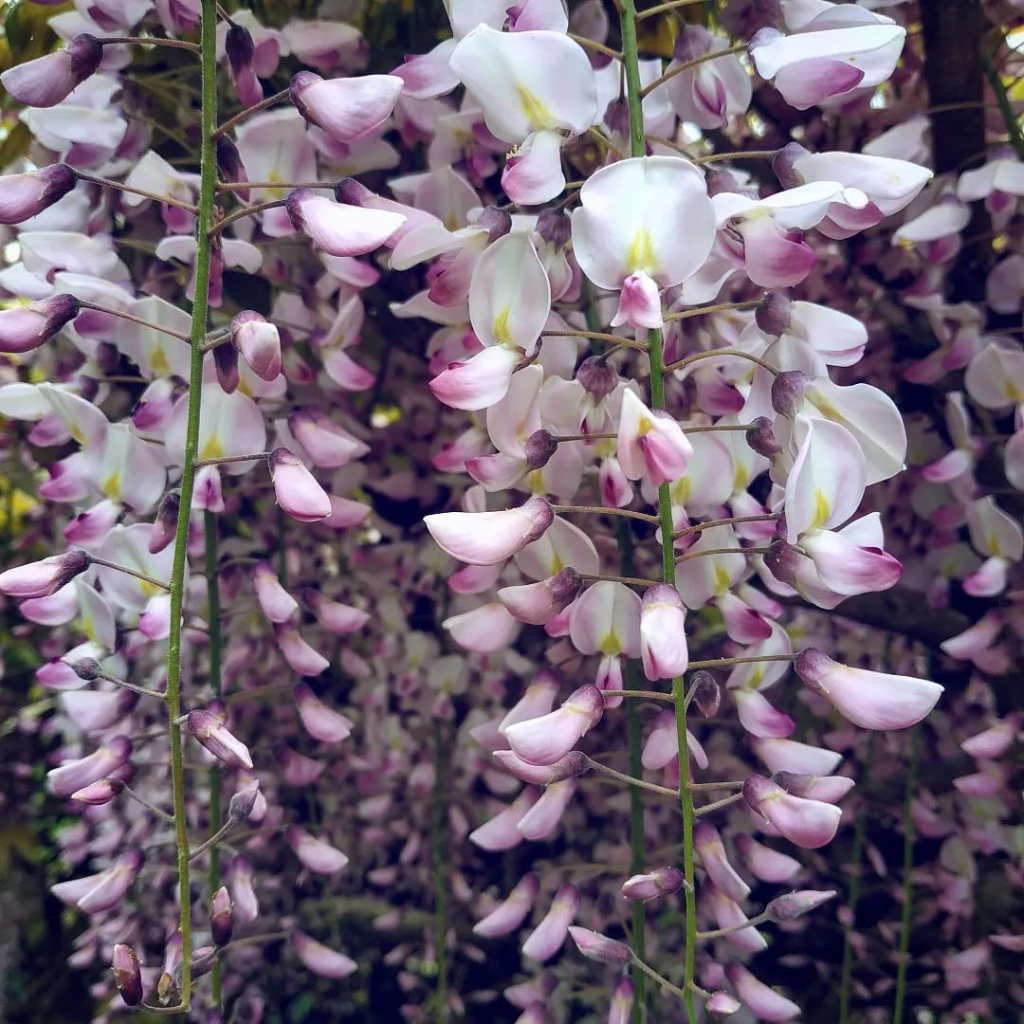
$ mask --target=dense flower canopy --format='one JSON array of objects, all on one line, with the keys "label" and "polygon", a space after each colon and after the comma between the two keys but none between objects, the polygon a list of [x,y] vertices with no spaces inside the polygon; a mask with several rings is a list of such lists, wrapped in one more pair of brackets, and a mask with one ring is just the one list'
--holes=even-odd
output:
[{"label": "dense flower canopy", "polygon": [[[89,985],[83,1019],[119,1020],[135,1005],[205,1021],[343,1020],[694,1021],[742,1012],[763,1021],[1012,1020],[1021,1004],[1019,696],[1012,685],[1024,635],[1024,388],[1023,138],[1019,116],[1021,5],[1013,0],[724,0],[705,4],[549,0],[219,5],[210,0],[104,0],[57,8],[40,1],[10,7],[0,78],[0,484],[5,782],[0,804],[47,870],[24,873],[65,907],[46,975]],[[32,1020],[54,1014],[36,985],[20,984]]]}]

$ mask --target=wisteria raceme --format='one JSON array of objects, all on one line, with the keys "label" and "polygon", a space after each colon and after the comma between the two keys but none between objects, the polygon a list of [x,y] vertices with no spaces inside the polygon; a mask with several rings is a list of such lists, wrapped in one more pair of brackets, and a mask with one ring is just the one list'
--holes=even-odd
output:
[{"label": "wisteria raceme", "polygon": [[73,9],[15,4],[7,15],[0,209],[0,399],[4,727],[16,915],[48,891],[65,906],[60,929],[14,953],[14,1016],[57,1020],[88,977],[89,1018],[106,1021],[124,1005],[201,1020],[630,1021],[725,1018],[822,1022],[1014,1019],[1020,1003],[1017,806],[1021,715],[1011,683],[1021,655],[1024,455],[1024,264],[1017,2],[729,0],[707,3],[448,0],[441,6],[74,2]]}]

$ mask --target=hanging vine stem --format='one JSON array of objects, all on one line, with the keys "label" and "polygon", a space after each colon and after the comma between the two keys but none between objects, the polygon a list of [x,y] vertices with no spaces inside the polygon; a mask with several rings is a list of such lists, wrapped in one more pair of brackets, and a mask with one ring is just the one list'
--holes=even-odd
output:
[{"label": "hanging vine stem", "polygon": [[192,932],[189,848],[185,803],[183,747],[181,731],[177,723],[181,716],[181,683],[182,629],[189,525],[196,470],[204,357],[201,349],[207,329],[213,221],[216,196],[216,162],[214,133],[217,107],[216,58],[216,0],[201,0],[201,121],[200,188],[197,218],[197,249],[195,263],[195,288],[190,335],[191,343],[187,421],[180,491],[180,507],[176,525],[170,588],[170,630],[168,639],[166,692],[171,754],[171,772],[180,911],[179,929],[182,941],[181,1010],[188,1013],[191,1003],[192,979]]},{"label": "hanging vine stem", "polygon": [[904,831],[903,858],[903,900],[899,944],[899,959],[892,1024],[902,1024],[905,1010],[910,937],[913,925],[913,883],[912,879],[915,838],[915,828],[913,814],[913,801],[916,795],[921,726],[919,722],[912,729],[910,754],[906,774],[903,821]]},{"label": "hanging vine stem", "polygon": [[[854,958],[854,945],[852,940],[856,927],[856,914],[861,892],[863,854],[866,842],[867,824],[870,816],[865,810],[857,817],[854,841],[848,865],[851,871],[847,899],[850,921],[844,928],[844,944],[839,1003],[839,1024],[848,1024],[849,1020]],[[874,762],[876,731],[871,731],[868,735],[864,772],[858,784],[862,799],[866,804],[871,767]]]},{"label": "hanging vine stem", "polygon": [[[218,527],[216,515],[207,509],[204,513],[204,569],[207,585],[209,641],[208,649],[210,686],[215,697],[222,698],[221,659],[221,614],[219,576]],[[214,895],[220,887],[220,852],[213,841],[221,826],[221,781],[219,764],[214,764],[209,771],[209,840],[211,844],[208,874],[208,890],[211,906]],[[216,1008],[222,1012],[222,978],[221,961],[218,957],[213,965],[211,973],[212,999]]]},{"label": "hanging vine stem", "polygon": [[[645,869],[645,844],[642,787],[629,785],[630,824],[630,871],[632,875],[642,874]],[[625,701],[625,708],[630,778],[639,780],[643,774],[641,725],[639,709],[635,701]],[[624,577],[632,577],[635,571],[632,531],[629,522],[624,519],[616,519],[616,537],[620,558],[620,571]],[[646,956],[646,911],[643,901],[635,900],[631,909],[631,943],[635,956],[642,961]],[[647,976],[637,967],[631,973],[634,990],[632,1009],[633,1024],[643,1024],[647,1011]],[[635,689],[638,681],[638,661],[634,658],[625,660],[624,681],[626,689]]]},{"label": "hanging vine stem", "polygon": [[[672,681],[680,766],[678,796],[683,818],[683,851],[685,887],[685,969],[683,989],[679,992],[686,1008],[687,1020],[692,1024],[696,1021],[694,995],[697,922],[694,885],[695,873],[695,856],[693,836],[695,819],[689,761],[684,680],[681,676]],[[641,100],[648,90],[642,90],[640,81],[635,0],[622,0],[620,12],[623,58],[629,115],[631,152],[634,157],[642,157],[647,153]],[[674,527],[669,486],[666,482],[658,488],[658,507],[662,538],[663,581],[672,586],[675,582]],[[648,333],[652,408],[664,410],[665,406],[665,382],[666,370],[660,329]],[[651,88],[666,80],[663,75]]]}]

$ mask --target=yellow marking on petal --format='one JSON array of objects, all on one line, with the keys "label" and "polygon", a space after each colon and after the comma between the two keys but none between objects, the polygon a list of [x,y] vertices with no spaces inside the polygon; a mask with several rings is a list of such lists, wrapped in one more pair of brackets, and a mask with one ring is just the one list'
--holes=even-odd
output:
[{"label": "yellow marking on petal", "polygon": [[542,469],[535,469],[530,472],[527,477],[527,481],[531,494],[543,496],[546,492],[546,488],[544,482]]},{"label": "yellow marking on petal", "polygon": [[609,633],[602,641],[599,648],[602,654],[608,656],[618,656],[622,651],[621,644],[617,635],[613,633]]},{"label": "yellow marking on petal", "polygon": [[744,463],[737,462],[735,466],[733,489],[733,494],[746,489],[749,479],[748,467]]},{"label": "yellow marking on petal", "polygon": [[998,537],[992,533],[986,538],[986,542],[990,555],[998,557],[1003,557],[1003,552]]},{"label": "yellow marking on petal", "polygon": [[815,511],[813,521],[809,528],[813,529],[822,527],[827,522],[831,515],[831,507],[827,497],[820,489],[815,489],[814,495],[815,499]]},{"label": "yellow marking on petal", "polygon": [[254,392],[252,388],[245,380],[240,378],[237,388],[238,392],[250,398],[254,397]]},{"label": "yellow marking on petal", "polygon": [[149,599],[162,593],[163,592],[162,588],[156,586],[156,585],[143,580],[139,580],[138,584],[141,591],[146,598]]},{"label": "yellow marking on petal", "polygon": [[543,129],[555,123],[556,119],[552,113],[536,95],[523,85],[517,83],[516,92],[525,116],[533,130]]},{"label": "yellow marking on petal", "polygon": [[76,425],[70,425],[70,431],[71,437],[79,444],[84,446],[86,442],[86,438],[81,431]]},{"label": "yellow marking on petal", "polygon": [[500,345],[507,347],[515,347],[515,342],[511,335],[508,323],[511,311],[511,307],[505,307],[495,318],[493,325],[493,334]]},{"label": "yellow marking on petal", "polygon": [[653,272],[657,266],[657,260],[654,250],[653,242],[648,229],[640,229],[635,234],[627,252],[626,263],[632,272],[645,271],[649,273]]},{"label": "yellow marking on petal", "polygon": [[103,490],[109,498],[116,501],[120,499],[121,495],[120,478],[119,474],[116,470],[104,481]]},{"label": "yellow marking on petal", "polygon": [[715,593],[722,593],[728,590],[731,585],[731,575],[722,565],[716,565],[714,569],[714,587]]},{"label": "yellow marking on petal", "polygon": [[1007,380],[1004,385],[1004,389],[1006,397],[1009,401],[1016,404],[1024,400],[1024,392],[1011,380]]},{"label": "yellow marking on petal", "polygon": [[566,567],[557,553],[554,553],[550,561],[549,574],[554,575],[556,574]]},{"label": "yellow marking on petal", "polygon": [[672,486],[672,497],[680,504],[684,506],[689,502],[692,494],[692,480],[687,476],[675,482]]},{"label": "yellow marking on petal", "polygon": [[205,443],[200,454],[200,459],[204,460],[220,458],[224,456],[224,451],[217,435],[212,435]]},{"label": "yellow marking on petal", "polygon": [[752,671],[749,679],[743,688],[749,691],[754,691],[763,679],[765,674],[765,670],[763,666],[757,664]]},{"label": "yellow marking on petal", "polygon": [[150,358],[150,362],[152,373],[157,376],[164,376],[170,374],[170,367],[166,355],[162,346],[159,344],[151,354]]}]

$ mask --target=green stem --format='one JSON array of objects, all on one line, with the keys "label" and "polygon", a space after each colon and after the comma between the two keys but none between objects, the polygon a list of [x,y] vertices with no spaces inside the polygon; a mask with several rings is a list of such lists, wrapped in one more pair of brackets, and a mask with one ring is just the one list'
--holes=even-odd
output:
[{"label": "green stem", "polygon": [[906,985],[913,912],[913,891],[912,878],[915,837],[915,828],[912,813],[912,806],[917,787],[917,775],[920,741],[920,723],[912,729],[910,759],[907,767],[904,806],[903,893],[903,902],[899,946],[899,959],[893,1020],[893,1024],[902,1024],[906,998]]},{"label": "green stem", "polygon": [[[848,892],[848,904],[851,922],[844,928],[844,942],[840,994],[840,1013],[839,1024],[849,1024],[849,1013],[853,971],[854,949],[851,939],[856,927],[856,912],[861,890],[861,867],[866,839],[868,815],[866,806],[857,817],[854,840],[850,862],[851,874]],[[876,732],[871,731],[868,738],[864,770],[860,785],[861,795],[866,799],[867,788],[874,756]]]},{"label": "green stem", "polygon": [[1015,112],[999,73],[990,57],[986,54],[983,58],[986,73],[1000,109],[1012,144],[1018,156],[1024,156],[1024,137],[1021,130],[1020,120]]},{"label": "green stem", "polygon": [[[694,999],[696,932],[696,904],[694,886],[694,811],[688,753],[685,688],[683,678],[678,676],[672,683],[677,729],[680,771],[679,778],[679,798],[683,821],[684,876],[687,883],[685,894],[685,971],[682,997],[690,1024],[695,1024],[696,1018]],[[647,152],[642,106],[643,91],[640,83],[635,0],[621,0],[621,35],[630,125],[631,154],[642,158]],[[666,483],[659,487],[658,508],[662,539],[663,581],[671,586],[675,583],[674,525],[672,519],[670,490]],[[648,334],[652,409],[665,409],[665,366],[661,332],[655,329]]]},{"label": "green stem", "polygon": [[435,937],[437,974],[436,1003],[436,1021],[440,1024],[447,1022],[447,968],[446,955],[447,913],[447,897],[445,876],[448,857],[445,847],[445,774],[447,770],[442,722],[435,719],[434,726],[435,770],[432,824],[432,839],[435,882]]},{"label": "green stem", "polygon": [[167,660],[167,698],[180,910],[180,929],[183,945],[181,993],[182,1006],[187,1011],[191,1005],[192,979],[192,930],[188,832],[186,814],[181,730],[177,723],[181,716],[181,674],[182,628],[189,525],[195,477],[195,464],[198,448],[203,369],[202,345],[207,329],[209,288],[211,264],[211,233],[215,205],[216,161],[213,137],[216,115],[216,0],[202,0],[201,47],[202,88],[200,189],[197,220],[197,249],[195,265],[195,296],[192,310],[188,413],[171,579],[171,602]]},{"label": "green stem", "polygon": [[[645,844],[642,788],[629,786],[630,812],[630,872],[634,875],[645,871]],[[625,701],[625,707],[630,776],[637,779],[642,778],[642,741],[639,709],[635,701]],[[630,525],[625,519],[616,519],[616,534],[620,557],[620,570],[623,576],[630,577],[634,574],[633,540]],[[646,959],[646,913],[643,901],[637,900],[632,905],[632,946],[635,956],[642,961]],[[634,962],[631,974],[634,990],[632,1013],[633,1024],[643,1024],[647,1009],[646,975]],[[627,659],[624,670],[624,684],[626,689],[636,689],[638,681],[637,660]]]},{"label": "green stem", "polygon": [[[205,566],[208,601],[209,648],[209,680],[214,696],[220,698],[222,694],[221,661],[220,596],[218,566],[218,527],[216,515],[206,509],[204,516]],[[209,769],[209,835],[211,840],[221,828],[221,801],[220,768],[215,764]],[[211,847],[208,874],[208,888],[211,904],[214,895],[220,887],[220,854],[217,845]],[[215,1007],[222,1013],[222,974],[221,961],[218,956],[211,970],[212,1000]]]}]

